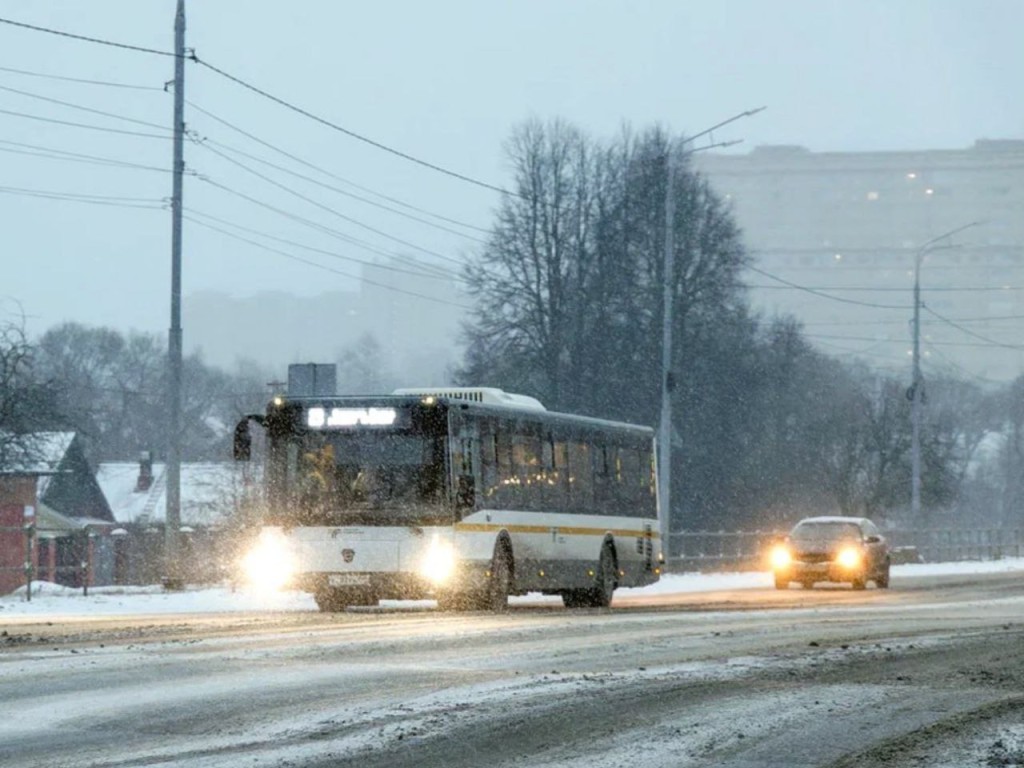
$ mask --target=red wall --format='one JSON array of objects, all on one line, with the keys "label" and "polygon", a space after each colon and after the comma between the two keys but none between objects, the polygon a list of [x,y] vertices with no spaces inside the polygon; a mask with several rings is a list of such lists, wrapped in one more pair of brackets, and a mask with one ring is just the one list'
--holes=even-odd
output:
[{"label": "red wall", "polygon": [[25,583],[23,567],[25,558],[24,506],[36,506],[36,477],[0,477],[0,594],[7,594]]}]

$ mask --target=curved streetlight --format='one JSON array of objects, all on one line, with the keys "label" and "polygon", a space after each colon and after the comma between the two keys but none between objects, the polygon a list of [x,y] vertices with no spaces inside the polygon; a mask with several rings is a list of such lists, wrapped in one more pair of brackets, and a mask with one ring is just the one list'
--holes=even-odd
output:
[{"label": "curved streetlight", "polygon": [[[658,483],[660,533],[664,555],[667,559],[671,553],[671,461],[672,414],[671,399],[675,383],[672,370],[673,348],[672,327],[673,321],[674,273],[674,231],[675,203],[673,183],[676,164],[680,159],[700,151],[737,144],[739,140],[715,143],[711,134],[716,130],[743,118],[755,115],[767,108],[763,106],[742,112],[718,123],[694,135],[669,143],[666,161],[665,210],[665,231],[663,265],[663,302],[661,390],[661,410],[658,434]],[[684,146],[704,136],[709,136],[711,141],[709,145],[683,150]]]},{"label": "curved streetlight", "polygon": [[920,269],[924,256],[940,242],[967,229],[981,224],[981,221],[973,221],[929,240],[917,249],[915,260],[913,299],[913,359],[912,384],[909,393],[912,405],[912,444],[911,515],[914,522],[918,520],[921,508],[921,453],[920,446],[921,406],[923,402],[923,391],[921,379],[920,356]]}]

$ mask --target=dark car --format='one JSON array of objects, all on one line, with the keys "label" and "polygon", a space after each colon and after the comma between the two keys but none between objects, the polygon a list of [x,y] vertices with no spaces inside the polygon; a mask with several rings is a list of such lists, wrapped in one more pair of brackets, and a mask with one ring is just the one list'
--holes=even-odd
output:
[{"label": "dark car", "polygon": [[792,581],[798,582],[806,589],[818,582],[850,583],[854,589],[864,589],[868,581],[874,581],[878,588],[889,588],[890,556],[888,544],[876,526],[868,518],[830,516],[806,518],[797,523],[785,540],[776,546],[770,554],[776,589],[787,589]]}]

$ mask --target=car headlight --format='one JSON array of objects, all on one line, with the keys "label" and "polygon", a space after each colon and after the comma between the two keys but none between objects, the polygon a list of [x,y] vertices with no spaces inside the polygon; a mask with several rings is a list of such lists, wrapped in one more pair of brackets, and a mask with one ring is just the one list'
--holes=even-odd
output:
[{"label": "car headlight", "polygon": [[262,589],[271,590],[279,589],[289,581],[295,570],[294,561],[286,540],[278,533],[264,532],[244,557],[242,562],[245,573],[250,583]]},{"label": "car headlight", "polygon": [[426,551],[420,565],[420,572],[425,578],[438,585],[445,583],[451,578],[455,570],[456,560],[454,548],[450,542],[443,541],[435,534]]},{"label": "car headlight", "polygon": [[840,550],[836,558],[836,562],[842,567],[848,569],[854,569],[860,567],[862,560],[862,555],[856,548],[850,547],[846,547]]},{"label": "car headlight", "polygon": [[771,565],[774,570],[779,570],[788,567],[792,562],[792,556],[789,548],[784,545],[778,545],[771,550],[770,559]]}]

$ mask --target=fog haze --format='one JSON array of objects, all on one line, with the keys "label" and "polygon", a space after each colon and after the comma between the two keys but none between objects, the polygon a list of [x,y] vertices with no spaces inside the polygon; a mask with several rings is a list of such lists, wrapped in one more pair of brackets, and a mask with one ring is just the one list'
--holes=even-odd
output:
[{"label": "fog haze", "polygon": [[[1024,137],[1024,103],[1017,97],[1024,58],[1019,41],[1024,5],[1012,1],[880,2],[586,2],[304,3],[288,9],[284,5],[225,0],[187,3],[186,43],[201,59],[350,130],[430,162],[502,187],[510,179],[501,146],[513,126],[527,117],[562,117],[594,135],[613,135],[622,125],[659,123],[681,133],[694,133],[743,110],[768,105],[767,111],[716,134],[716,140],[744,140],[730,151],[744,152],[760,144],[799,144],[816,151],[962,148],[983,137]],[[3,311],[8,318],[24,313],[33,334],[64,320],[163,333],[169,318],[171,95],[162,88],[173,76],[172,59],[0,25],[0,85],[3,90],[0,220],[4,232]],[[271,290],[309,297],[332,291],[357,291],[363,262],[410,257],[454,271],[485,235],[479,230],[433,218],[432,213],[486,230],[500,195],[414,164],[299,116],[191,62],[186,67],[187,127],[183,290],[187,308],[191,295],[213,291],[245,300]],[[174,1],[98,0],[94,2],[2,2],[0,17],[165,51],[173,49]],[[305,200],[242,169],[238,161],[267,174],[268,167],[234,152],[242,151],[447,228],[429,226],[291,176],[274,176]],[[329,178],[247,138],[225,122],[335,175]],[[204,329],[185,326],[185,349],[202,346]],[[339,177],[427,212],[421,214],[346,184]],[[57,124],[53,119],[146,134],[142,136]],[[118,83],[133,88],[51,79],[40,75]],[[85,112],[41,97],[107,113]],[[70,151],[92,159],[73,163]]]}]

